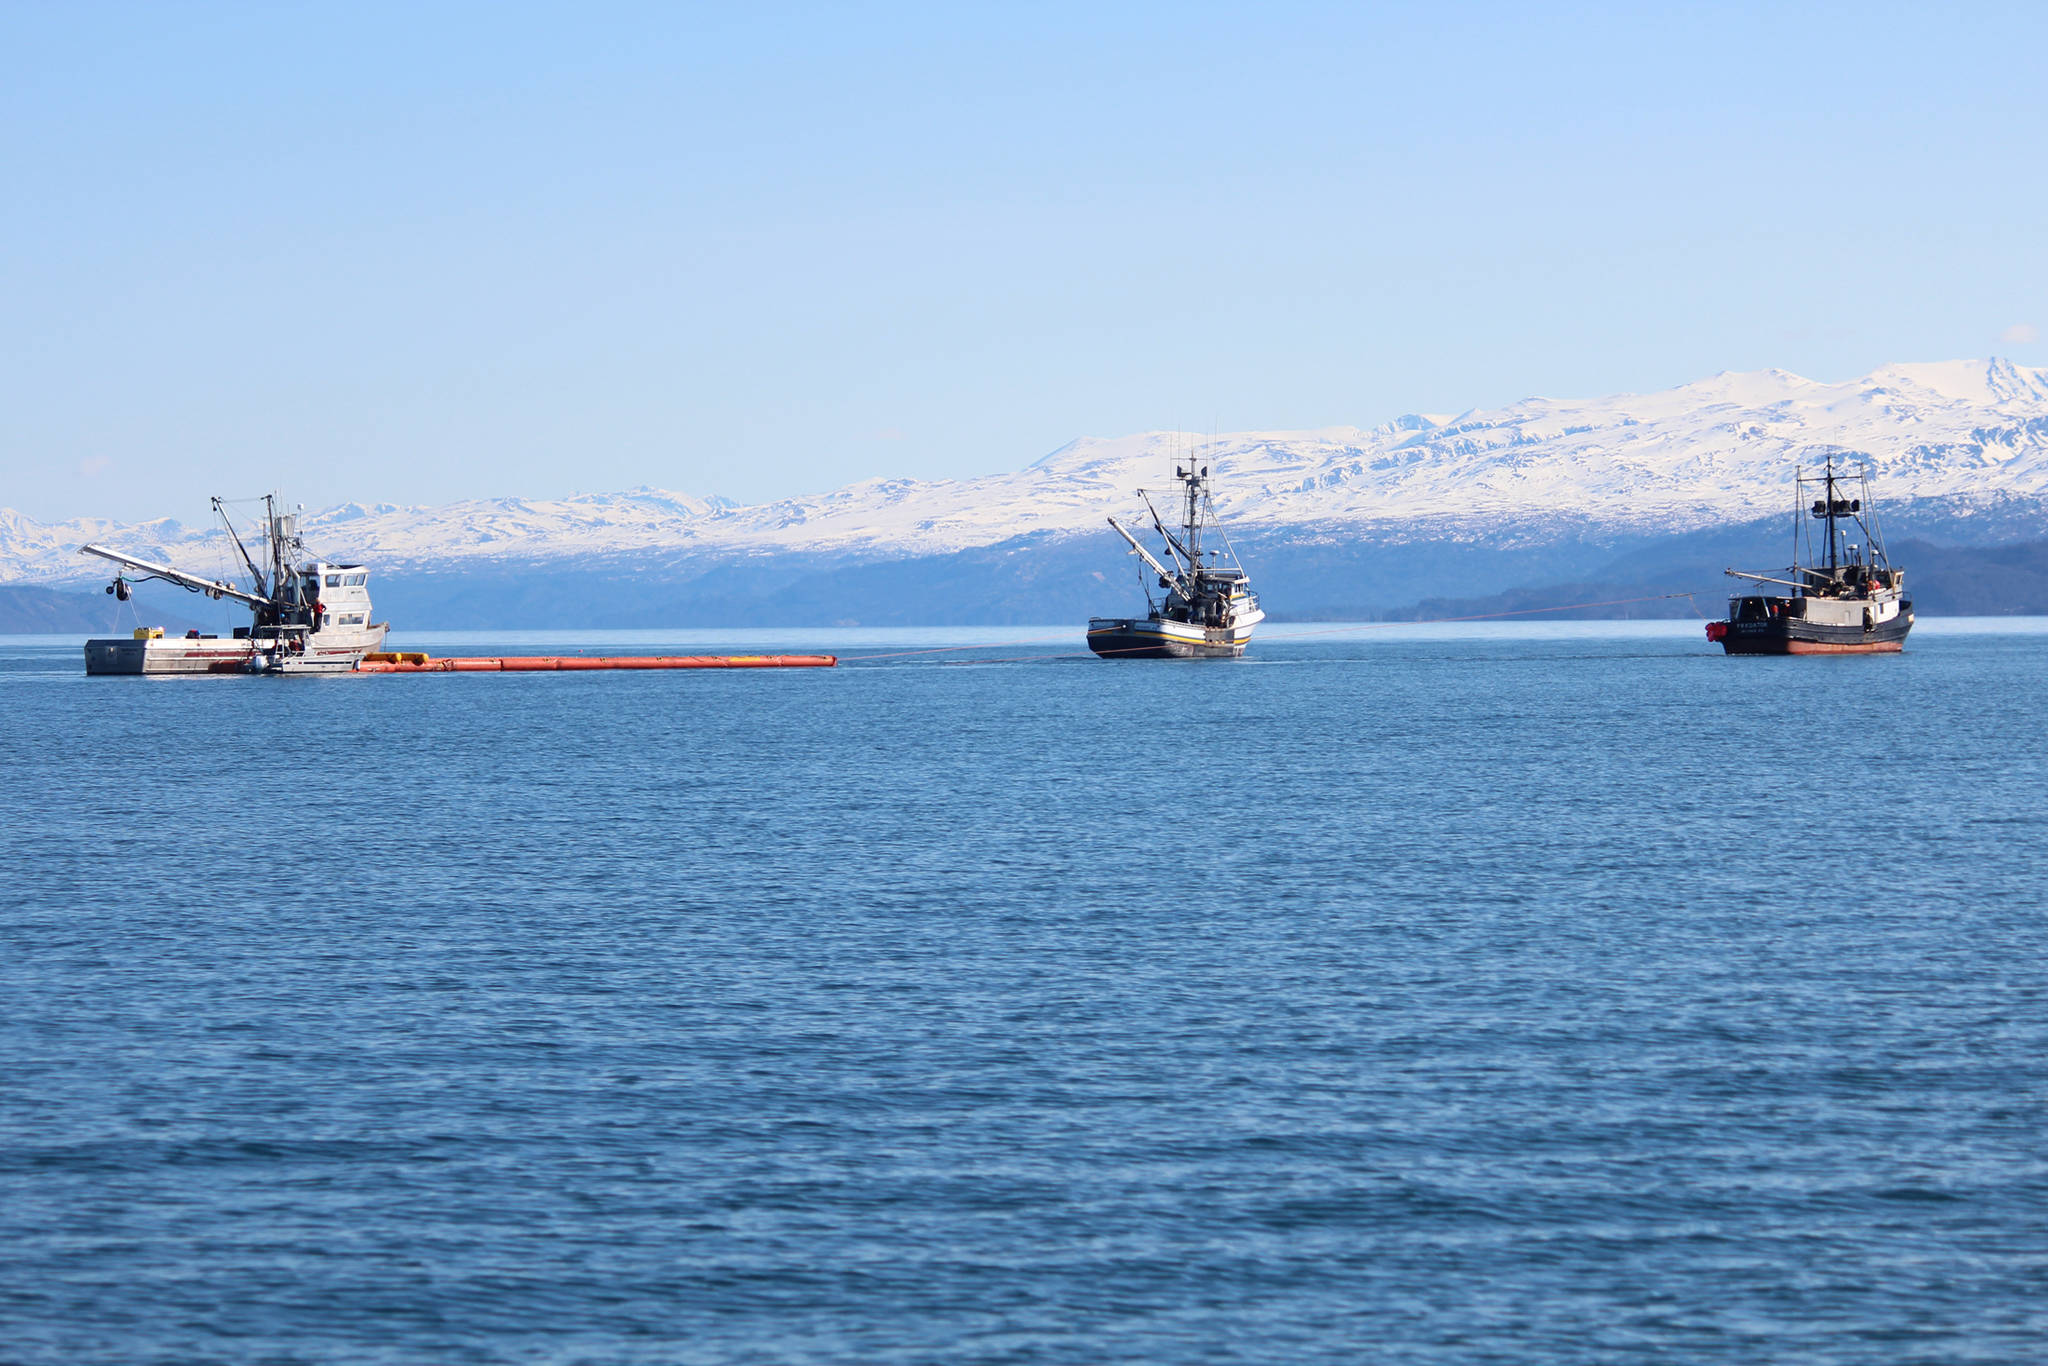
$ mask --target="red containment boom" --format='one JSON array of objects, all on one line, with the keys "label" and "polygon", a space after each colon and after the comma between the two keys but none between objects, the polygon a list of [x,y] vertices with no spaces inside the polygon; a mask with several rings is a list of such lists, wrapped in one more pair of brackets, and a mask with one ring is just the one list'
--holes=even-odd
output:
[{"label": "red containment boom", "polygon": [[433,660],[423,655],[373,654],[365,657],[355,668],[362,673],[542,672],[559,671],[802,668],[828,668],[837,666],[836,655],[643,656],[453,657]]}]

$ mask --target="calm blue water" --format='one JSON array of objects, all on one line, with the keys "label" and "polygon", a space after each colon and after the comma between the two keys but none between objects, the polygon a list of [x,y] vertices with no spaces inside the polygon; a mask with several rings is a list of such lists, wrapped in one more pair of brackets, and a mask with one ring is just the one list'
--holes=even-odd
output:
[{"label": "calm blue water", "polygon": [[[1244,664],[1097,663],[1024,647],[880,660],[831,672],[159,681],[84,679],[76,646],[0,641],[0,1006],[0,1357],[11,1362],[2014,1362],[2048,1356],[2048,638],[1931,623],[1894,659],[1726,660],[1689,625],[1383,633],[1264,642]],[[835,635],[847,655],[949,641]]]}]

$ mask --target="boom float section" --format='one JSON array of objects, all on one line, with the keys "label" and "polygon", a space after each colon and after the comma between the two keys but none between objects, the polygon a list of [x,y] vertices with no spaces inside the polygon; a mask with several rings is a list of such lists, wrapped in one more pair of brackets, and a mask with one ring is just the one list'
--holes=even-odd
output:
[{"label": "boom float section", "polygon": [[809,668],[832,668],[839,662],[834,655],[745,655],[737,656],[615,656],[455,657],[432,659],[423,657],[367,657],[355,667],[359,673],[545,672],[562,671]]}]

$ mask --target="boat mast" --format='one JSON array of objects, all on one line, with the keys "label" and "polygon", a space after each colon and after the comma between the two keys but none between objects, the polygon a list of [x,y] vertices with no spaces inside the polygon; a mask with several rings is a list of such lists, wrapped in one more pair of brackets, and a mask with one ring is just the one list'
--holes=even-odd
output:
[{"label": "boat mast", "polygon": [[1183,527],[1185,548],[1190,564],[1190,592],[1199,590],[1204,565],[1201,538],[1207,467],[1197,468],[1191,460],[1185,470],[1177,465],[1176,476],[1183,481],[1185,498]]},{"label": "boat mast", "polygon": [[1836,497],[1836,480],[1832,467],[1831,455],[1826,463],[1827,527],[1830,577],[1835,577],[1839,568],[1839,539],[1838,519],[1839,501]]},{"label": "boat mast", "polygon": [[1884,547],[1876,503],[1871,494],[1869,484],[1869,466],[1867,461],[1860,466],[1860,501],[1865,517],[1862,524],[1868,546],[1868,557],[1872,565],[1880,565],[1889,571],[1890,567],[1889,557]]},{"label": "boat mast", "polygon": [[298,532],[297,517],[294,513],[280,513],[277,508],[277,496],[274,492],[264,496],[266,537],[268,542],[268,557],[272,579],[269,597],[273,607],[269,624],[281,626],[287,624],[287,617],[304,618],[313,601],[307,598],[295,559],[304,551],[303,541]]},{"label": "boat mast", "polygon": [[276,494],[265,494],[265,531],[270,553],[270,559],[274,585],[273,600],[276,604],[270,625],[282,625],[288,580],[296,589],[296,581],[290,577],[285,561],[286,553],[282,542],[275,505]]},{"label": "boat mast", "polygon": [[269,590],[263,572],[258,568],[239,535],[225,509],[225,505],[220,497],[214,496],[211,500],[213,508],[226,530],[234,547],[254,581],[256,596],[266,596]]},{"label": "boat mast", "polygon": [[[1840,478],[1834,473],[1831,455],[1824,468],[1824,499],[1814,501],[1811,510],[1813,518],[1824,523],[1827,540],[1827,573],[1831,580],[1839,578],[1843,563],[1840,522],[1847,519],[1864,532],[1865,540],[1871,543],[1870,548],[1875,564],[1878,548],[1870,524],[1864,520],[1864,498],[1850,500],[1840,496]],[[1867,495],[1867,466],[1862,476],[1864,486],[1860,491]]]},{"label": "boat mast", "polygon": [[275,494],[266,494],[263,499],[265,511],[264,516],[264,534],[274,588],[273,599],[280,598],[284,592],[285,580],[279,566],[280,559],[274,503]]},{"label": "boat mast", "polygon": [[[1794,515],[1792,521],[1792,561],[1791,572],[1794,579],[1803,582],[1803,577],[1800,573],[1800,554],[1802,535],[1805,525],[1803,491],[1803,475],[1799,466],[1795,465],[1795,484]],[[1804,596],[1803,587],[1797,596]]]}]

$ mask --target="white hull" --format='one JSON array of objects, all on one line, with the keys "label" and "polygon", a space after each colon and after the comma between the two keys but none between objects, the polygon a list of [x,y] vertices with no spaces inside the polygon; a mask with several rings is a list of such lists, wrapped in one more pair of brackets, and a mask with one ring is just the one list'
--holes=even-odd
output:
[{"label": "white hull", "polygon": [[380,647],[389,628],[385,623],[363,628],[314,632],[303,650],[294,652],[270,648],[270,642],[218,637],[88,640],[85,646],[86,673],[93,675],[196,676],[218,674],[276,673],[283,674],[335,674],[352,672],[364,655]]}]

